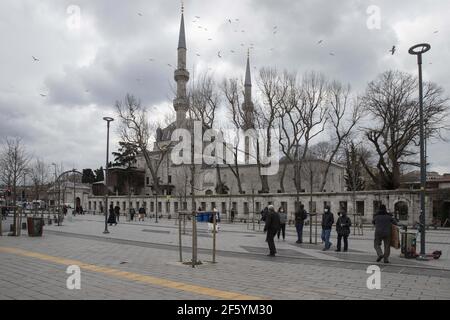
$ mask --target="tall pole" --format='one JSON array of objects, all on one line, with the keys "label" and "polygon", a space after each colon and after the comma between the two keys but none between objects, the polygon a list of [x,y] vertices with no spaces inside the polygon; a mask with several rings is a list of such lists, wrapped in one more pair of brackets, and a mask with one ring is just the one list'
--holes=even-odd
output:
[{"label": "tall pole", "polygon": [[426,259],[425,254],[425,226],[426,222],[425,217],[425,200],[426,178],[426,170],[425,147],[424,143],[425,137],[424,127],[423,104],[423,95],[422,72],[422,54],[430,50],[431,46],[428,44],[419,44],[414,46],[409,49],[409,53],[413,55],[417,55],[418,70],[419,78],[419,109],[420,143],[420,186],[421,184],[420,193],[420,217],[421,233],[420,254],[419,259]]},{"label": "tall pole", "polygon": [[74,209],[75,214],[76,212],[76,192],[75,175],[75,169],[73,169],[73,197]]},{"label": "tall pole", "polygon": [[107,138],[106,153],[106,157],[105,178],[105,227],[104,234],[108,234],[109,232],[107,227],[108,213],[108,173],[109,153],[109,136],[110,122],[114,121],[114,119],[109,117],[105,117],[103,118],[107,123]]}]

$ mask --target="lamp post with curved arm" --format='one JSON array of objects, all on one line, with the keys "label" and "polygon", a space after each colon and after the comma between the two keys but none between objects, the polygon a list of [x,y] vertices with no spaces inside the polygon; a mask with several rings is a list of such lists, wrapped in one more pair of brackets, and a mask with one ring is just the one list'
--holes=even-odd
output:
[{"label": "lamp post with curved arm", "polygon": [[426,177],[426,168],[425,147],[424,142],[425,136],[424,127],[423,104],[423,95],[422,72],[422,54],[425,53],[431,49],[430,45],[426,43],[415,45],[408,50],[409,54],[413,55],[417,55],[418,70],[419,82],[419,109],[420,153],[420,208],[421,242],[420,255],[417,259],[426,259],[425,254],[425,223],[426,225],[425,216],[425,199]]},{"label": "lamp post with curved arm", "polygon": [[104,117],[103,120],[107,122],[107,136],[106,157],[105,178],[105,227],[104,234],[108,234],[109,232],[107,227],[108,213],[108,173],[109,153],[109,136],[110,122],[114,121],[114,119],[110,117]]}]

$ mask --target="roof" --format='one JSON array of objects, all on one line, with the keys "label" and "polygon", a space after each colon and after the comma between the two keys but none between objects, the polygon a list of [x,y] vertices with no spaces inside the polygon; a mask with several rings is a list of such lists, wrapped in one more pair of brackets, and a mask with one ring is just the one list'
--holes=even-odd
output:
[{"label": "roof", "polygon": [[251,79],[250,66],[249,57],[247,57],[246,73],[245,78],[245,86],[252,86]]},{"label": "roof", "polygon": [[178,49],[182,48],[186,49],[185,31],[184,22],[184,15],[182,12],[181,18],[180,29],[179,36]]}]

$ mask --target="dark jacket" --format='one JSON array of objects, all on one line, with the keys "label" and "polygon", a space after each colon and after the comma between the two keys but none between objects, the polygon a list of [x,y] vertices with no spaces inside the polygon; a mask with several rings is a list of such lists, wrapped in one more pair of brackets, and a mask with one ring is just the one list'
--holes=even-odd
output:
[{"label": "dark jacket", "polygon": [[334,223],[334,219],[333,212],[332,214],[329,210],[328,212],[323,214],[322,217],[322,229],[327,230],[331,230]]},{"label": "dark jacket", "polygon": [[139,214],[145,214],[146,212],[145,208],[143,207],[142,206],[139,210]]},{"label": "dark jacket", "polygon": [[115,206],[114,208],[114,212],[116,215],[120,215],[120,207],[119,206]]},{"label": "dark jacket", "polygon": [[266,221],[266,219],[268,212],[269,211],[267,207],[265,208],[261,211],[261,221]]},{"label": "dark jacket", "polygon": [[107,222],[110,224],[115,224],[116,222],[116,216],[114,212],[114,209],[111,207],[110,206],[109,212],[109,216]]},{"label": "dark jacket", "polygon": [[350,230],[351,224],[352,226],[351,220],[347,215],[346,213],[343,213],[338,219],[336,223],[336,230],[338,234],[338,235],[342,235],[347,236],[350,234]]},{"label": "dark jacket", "polygon": [[268,210],[268,212],[266,215],[264,231],[275,233],[281,228],[281,225],[279,213],[274,211],[275,210]]},{"label": "dark jacket", "polygon": [[297,224],[301,223],[300,224],[304,223],[304,220],[306,220],[308,215],[305,209],[298,209],[295,213],[295,223]]},{"label": "dark jacket", "polygon": [[390,237],[391,236],[392,224],[397,224],[397,223],[393,217],[389,214],[386,212],[380,211],[374,216],[373,221],[374,226],[375,224],[375,237],[380,238],[386,237]]}]

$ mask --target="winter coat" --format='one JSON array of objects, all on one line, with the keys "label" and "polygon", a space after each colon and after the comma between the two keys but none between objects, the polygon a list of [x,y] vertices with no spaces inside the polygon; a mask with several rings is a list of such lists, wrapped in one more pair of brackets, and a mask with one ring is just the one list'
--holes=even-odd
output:
[{"label": "winter coat", "polygon": [[300,224],[304,223],[304,220],[306,220],[308,215],[306,211],[307,210],[302,209],[298,209],[295,213],[295,223],[297,224],[301,223]]},{"label": "winter coat", "polygon": [[350,234],[350,230],[351,224],[352,226],[351,219],[345,214],[341,214],[336,223],[336,230],[338,235],[342,235],[347,236]]},{"label": "winter coat", "polygon": [[265,223],[264,231],[275,233],[281,228],[280,217],[279,213],[273,210],[268,210],[268,212],[266,216]]},{"label": "winter coat", "polygon": [[287,213],[285,212],[279,212],[280,220],[280,224],[286,224],[287,220]]},{"label": "winter coat", "polygon": [[109,210],[109,214],[108,221],[106,221],[110,224],[115,224],[116,222],[116,216],[114,212],[114,210],[115,209],[111,208]]},{"label": "winter coat", "polygon": [[266,221],[266,219],[268,212],[269,211],[267,207],[265,208],[261,211],[261,221]]},{"label": "winter coat", "polygon": [[380,238],[389,237],[391,236],[392,224],[397,224],[397,223],[393,217],[386,212],[379,211],[374,217],[373,219],[373,223],[375,226],[375,237]]},{"label": "winter coat", "polygon": [[322,216],[322,229],[327,230],[331,230],[334,223],[334,218],[333,213],[329,212],[328,213],[324,213]]}]

